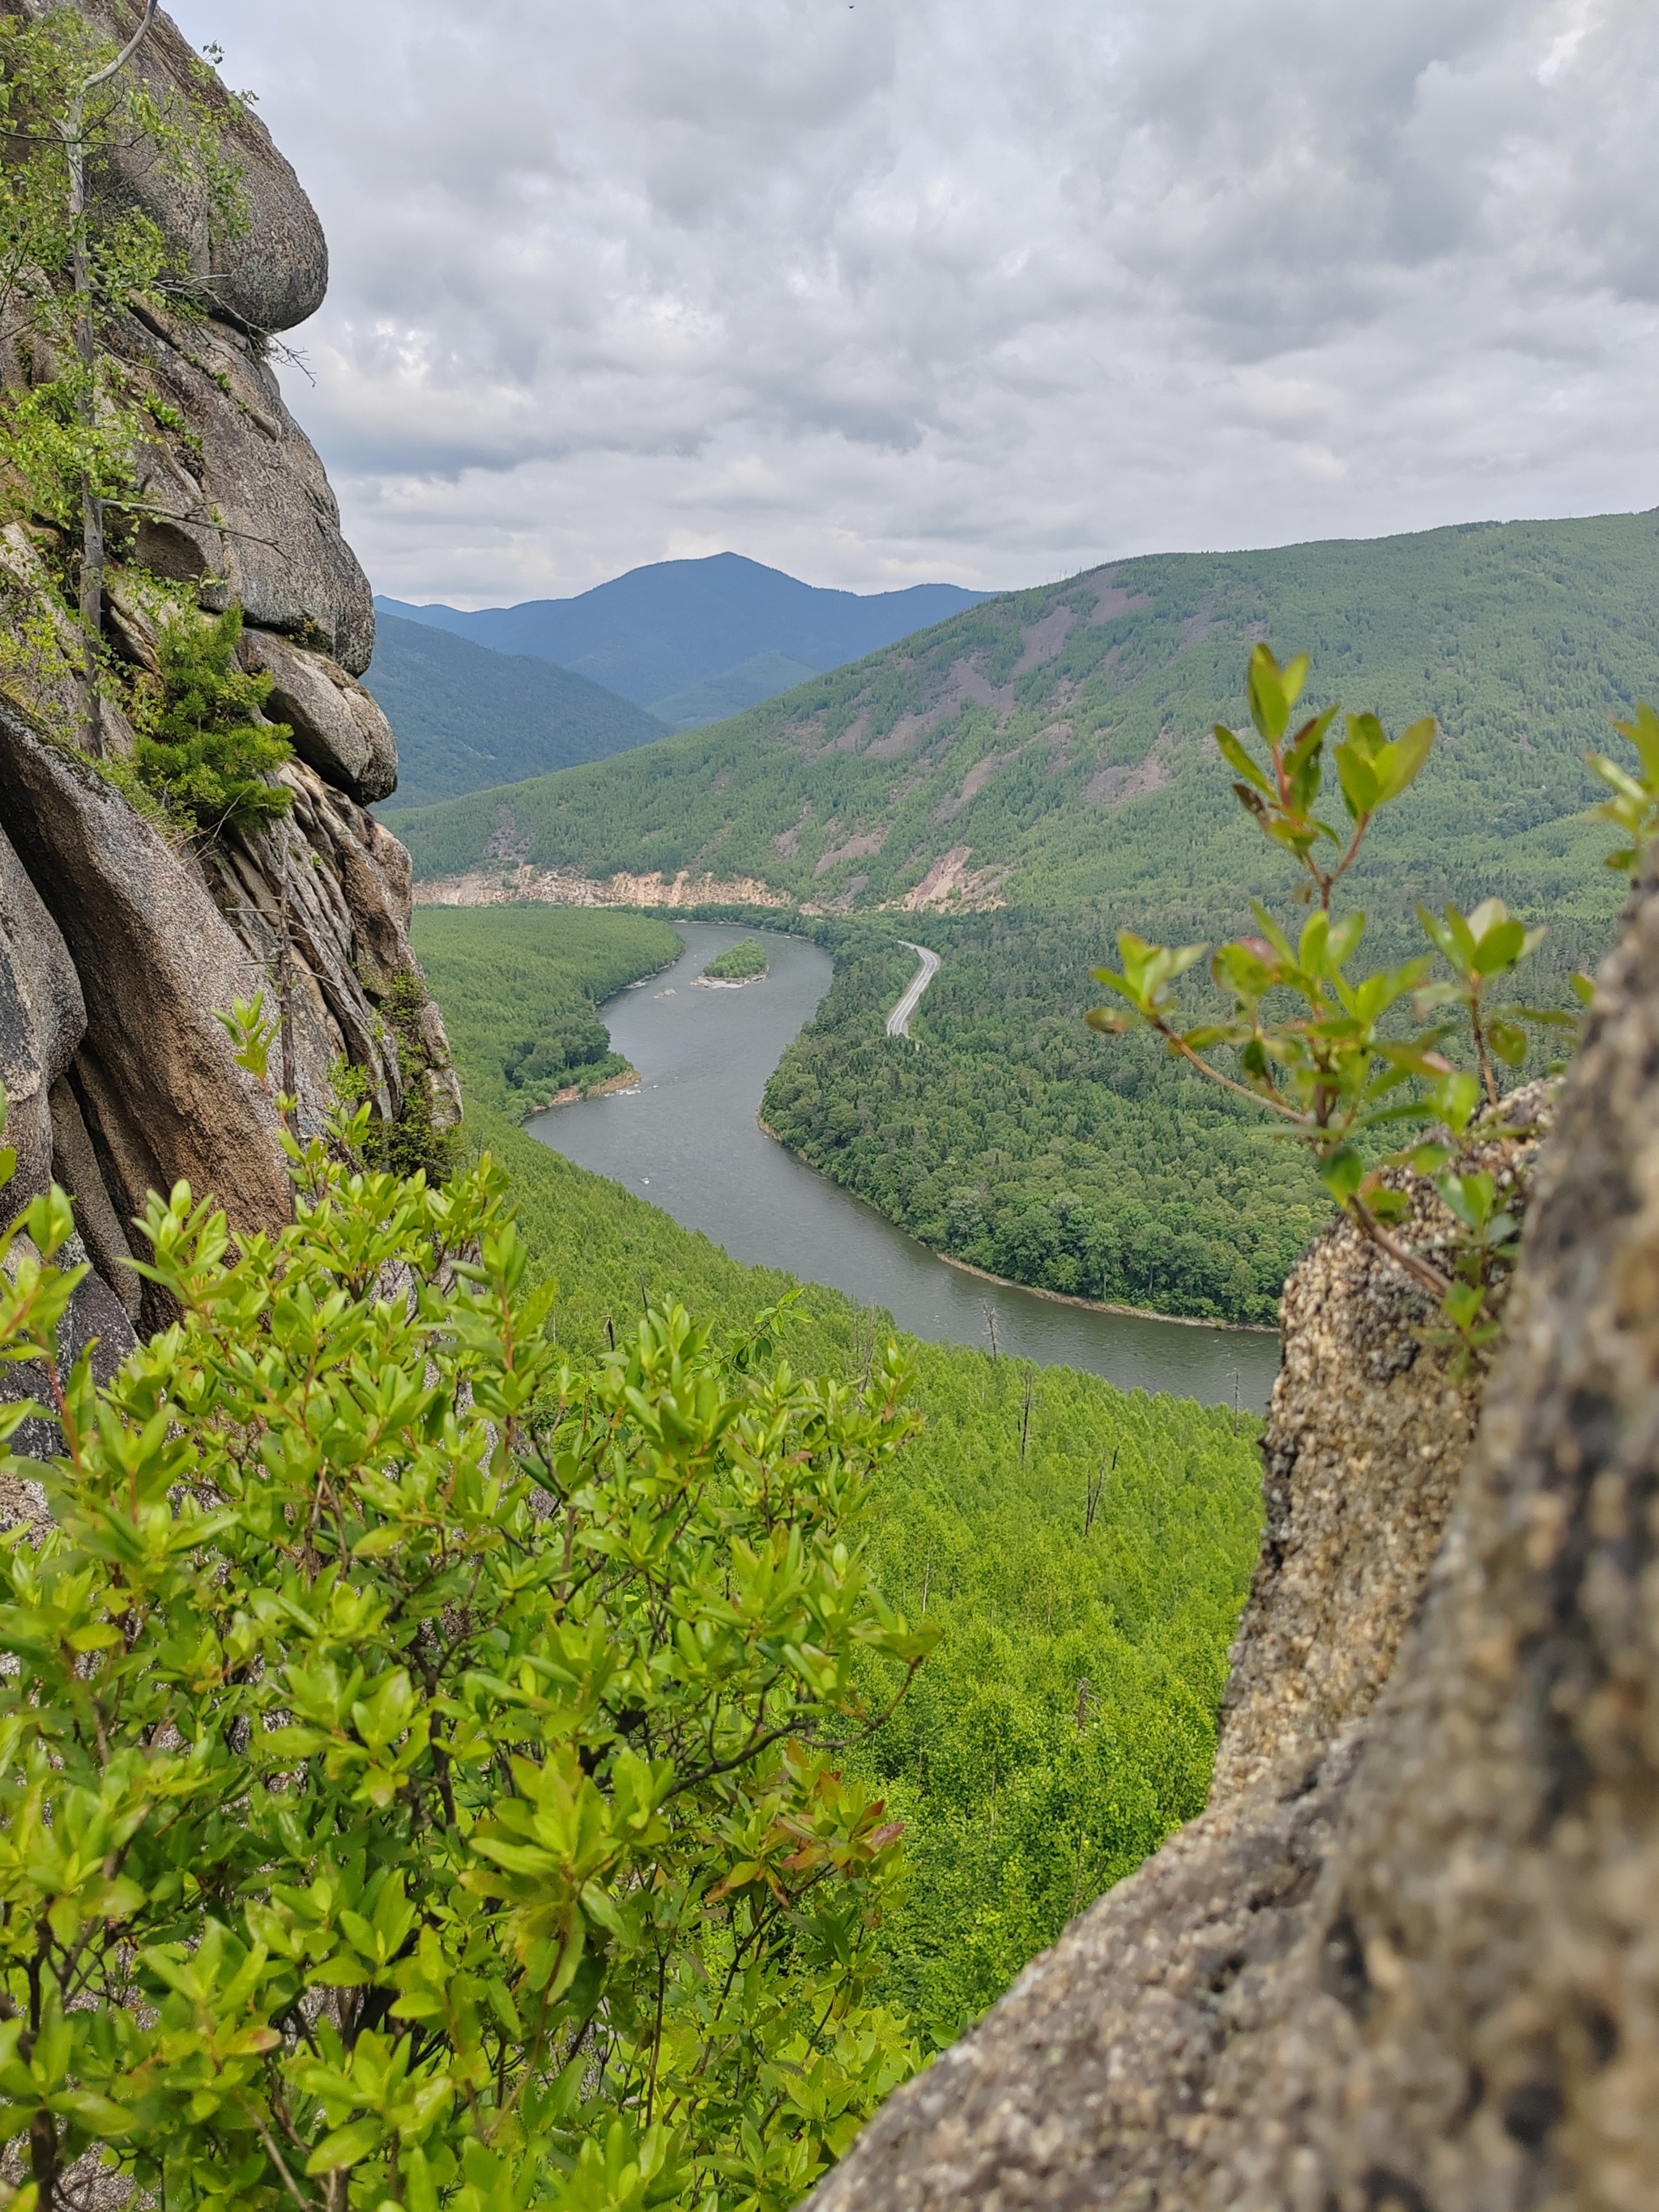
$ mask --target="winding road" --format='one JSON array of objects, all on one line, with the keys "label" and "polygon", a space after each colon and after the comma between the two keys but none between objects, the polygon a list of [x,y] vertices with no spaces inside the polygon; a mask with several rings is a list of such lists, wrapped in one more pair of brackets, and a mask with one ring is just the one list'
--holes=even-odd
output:
[{"label": "winding road", "polygon": [[899,941],[917,955],[921,963],[916,975],[887,1018],[886,1032],[891,1037],[908,1038],[910,1021],[923,995],[941,965],[940,956],[926,947],[904,940]]}]

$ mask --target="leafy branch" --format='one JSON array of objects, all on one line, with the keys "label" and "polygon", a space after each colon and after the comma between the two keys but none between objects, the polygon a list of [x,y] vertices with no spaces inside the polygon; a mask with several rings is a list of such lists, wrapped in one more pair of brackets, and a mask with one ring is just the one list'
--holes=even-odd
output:
[{"label": "leafy branch", "polygon": [[[1370,1241],[1436,1299],[1465,1355],[1491,1334],[1488,1294],[1513,1240],[1482,1169],[1465,1164],[1477,1102],[1499,1103],[1496,1062],[1519,1066],[1529,1048],[1526,1025],[1571,1023],[1552,1010],[1492,1004],[1492,996],[1542,939],[1494,897],[1466,915],[1454,903],[1437,915],[1419,902],[1417,915],[1431,950],[1397,965],[1366,973],[1355,968],[1368,923],[1364,911],[1334,912],[1334,897],[1378,814],[1407,792],[1431,757],[1437,726],[1425,717],[1392,741],[1375,714],[1346,714],[1340,739],[1329,742],[1340,710],[1335,705],[1291,728],[1310,668],[1305,655],[1283,665],[1261,644],[1249,664],[1249,702],[1258,747],[1222,725],[1213,731],[1240,802],[1269,841],[1293,860],[1302,878],[1295,898],[1312,908],[1294,939],[1259,900],[1251,902],[1259,933],[1221,945],[1209,959],[1209,975],[1231,1005],[1225,1019],[1188,1021],[1178,1006],[1175,985],[1210,951],[1207,946],[1163,947],[1126,930],[1118,938],[1121,968],[1094,971],[1121,1004],[1090,1012],[1091,1025],[1110,1034],[1145,1026],[1208,1080],[1267,1109],[1308,1153],[1328,1192]],[[1372,1163],[1376,1131],[1409,1120],[1440,1121],[1454,1143],[1438,1161],[1437,1191],[1460,1229],[1451,1273],[1396,1235],[1410,1202],[1383,1171],[1408,1156]],[[1479,1076],[1461,1077],[1446,1052],[1454,1030],[1468,1024]],[[1328,756],[1334,761],[1345,823],[1340,828],[1319,812]],[[1233,1053],[1237,1074],[1213,1055]]]}]

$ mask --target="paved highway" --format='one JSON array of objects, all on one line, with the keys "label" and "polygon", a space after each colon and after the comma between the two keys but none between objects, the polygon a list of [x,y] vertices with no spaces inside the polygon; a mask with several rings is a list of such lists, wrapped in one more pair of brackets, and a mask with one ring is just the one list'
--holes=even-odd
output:
[{"label": "paved highway", "polygon": [[924,994],[941,965],[940,956],[924,946],[901,940],[910,950],[917,954],[921,965],[915,976],[887,1018],[886,1031],[890,1036],[908,1038],[910,1021]]}]

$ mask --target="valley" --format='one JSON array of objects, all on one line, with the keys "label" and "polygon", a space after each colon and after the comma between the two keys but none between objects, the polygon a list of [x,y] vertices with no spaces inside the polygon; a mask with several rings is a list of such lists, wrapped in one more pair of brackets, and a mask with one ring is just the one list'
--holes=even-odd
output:
[{"label": "valley", "polygon": [[715,1000],[694,987],[702,963],[742,935],[732,925],[680,923],[685,955],[646,985],[599,1007],[614,1048],[641,1073],[640,1088],[624,1096],[596,1096],[528,1121],[529,1133],[582,1166],[611,1177],[740,1259],[833,1286],[922,1340],[970,1346],[1045,1365],[1065,1364],[1107,1376],[1117,1384],[1265,1413],[1278,1362],[1277,1332],[1193,1328],[1139,1314],[1104,1312],[991,1280],[946,1262],[795,1156],[757,1116],[773,1068],[831,985],[831,962],[820,949],[796,937],[769,934],[769,972],[763,985]]},{"label": "valley", "polygon": [[[1080,1908],[1200,1808],[1207,1784],[1227,1649],[1256,1553],[1261,1513],[1257,1417],[1224,1406],[1120,1386],[1088,1369],[913,1336],[901,1338],[925,1428],[882,1496],[868,1548],[871,1573],[895,1601],[944,1626],[947,1638],[897,1714],[859,1759],[908,1827],[913,1881],[884,1934],[886,1990],[934,2048],[958,2034]],[[572,1035],[618,991],[626,1008],[669,987],[707,1017],[764,1013],[766,985],[733,994],[694,994],[672,983],[681,937],[653,917],[501,908],[416,912],[416,943],[449,1026],[466,1098],[465,1143],[507,1169],[534,1279],[557,1282],[552,1325],[573,1363],[594,1358],[635,1327],[643,1303],[682,1302],[725,1341],[763,1337],[798,1372],[856,1377],[890,1326],[863,1297],[737,1258],[653,1202],[659,1190],[587,1171],[520,1126],[526,1096],[507,1072],[526,1032]],[[610,1098],[550,1116],[561,1142],[575,1116],[635,1113],[639,1104]],[[696,929],[688,971],[738,932]],[[840,1198],[757,1133],[781,1169]],[[1199,1354],[1214,1332],[1164,1328]],[[786,938],[776,953],[818,960],[812,946]],[[1227,1337],[1225,1347],[1273,1349],[1273,1339]],[[1033,1298],[1048,1316],[1101,1321]]]},{"label": "valley", "polygon": [[1382,830],[1358,871],[1370,896],[1385,901],[1403,863],[1430,871],[1424,896],[1476,881],[1606,929],[1616,901],[1596,884],[1599,852],[1576,820],[1597,794],[1583,756],[1607,741],[1607,717],[1659,687],[1659,520],[1637,515],[1448,529],[1404,538],[1237,554],[1152,556],[991,601],[726,721],[590,767],[411,812],[399,824],[423,882],[490,867],[494,858],[603,879],[619,871],[754,878],[808,913],[950,913],[1007,906],[1100,913],[1103,941],[1121,916],[1232,927],[1263,872],[1250,832],[1213,765],[1209,725],[1240,718],[1243,665],[1256,636],[1313,655],[1312,701],[1374,708],[1391,727],[1433,712],[1446,732],[1404,822]]},{"label": "valley", "polygon": [[398,732],[398,789],[377,810],[386,817],[498,783],[529,778],[653,742],[664,734],[664,726],[646,711],[580,675],[540,659],[496,653],[441,629],[398,620],[382,612],[377,616],[374,658],[365,681]]},{"label": "valley", "polygon": [[[593,764],[400,816],[423,902],[528,899],[763,914],[814,936],[836,959],[836,984],[781,1060],[766,1095],[767,1123],[801,1157],[937,1252],[1034,1288],[1192,1318],[1272,1323],[1285,1270],[1328,1212],[1316,1179],[1253,1108],[1200,1083],[1141,1038],[1101,1040],[1082,1020],[1097,994],[1090,975],[1126,925],[1178,942],[1214,942],[1249,925],[1249,898],[1275,879],[1206,733],[1211,721],[1242,719],[1241,676],[1251,639],[1266,632],[1313,653],[1312,699],[1375,707],[1392,728],[1430,709],[1443,732],[1406,810],[1379,825],[1352,873],[1376,944],[1395,959],[1416,949],[1413,903],[1499,894],[1550,925],[1529,988],[1556,1006],[1607,944],[1620,895],[1589,811],[1601,792],[1583,757],[1608,742],[1607,719],[1659,685],[1659,522],[1639,515],[1450,529],[1380,541],[1143,559],[984,604],[729,721]],[[915,970],[915,941],[945,962],[909,1025],[910,1053],[885,1036],[885,1019]]]},{"label": "valley", "polygon": [[[1146,21],[1127,40],[1018,10],[416,11],[4,0],[8,337],[0,357],[0,2211],[348,2212],[1506,2212],[1650,2201],[1659,1767],[1650,1510],[1659,1474],[1659,511],[1103,561],[1111,547],[1599,498],[1644,481],[1612,366],[1640,380],[1642,303],[1588,181],[1627,209],[1634,25],[1321,24]],[[732,540],[884,589],[830,590],[730,551],[620,565]],[[334,250],[267,112],[340,217]]]}]

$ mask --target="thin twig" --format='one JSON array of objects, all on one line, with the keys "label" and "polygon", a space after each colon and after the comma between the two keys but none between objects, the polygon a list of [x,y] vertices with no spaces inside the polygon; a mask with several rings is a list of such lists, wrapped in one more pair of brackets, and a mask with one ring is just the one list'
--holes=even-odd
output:
[{"label": "thin twig", "polygon": [[1392,1237],[1358,1195],[1349,1200],[1349,1206],[1364,1236],[1437,1299],[1442,1301],[1452,1287],[1451,1280],[1434,1267],[1432,1264]]}]

